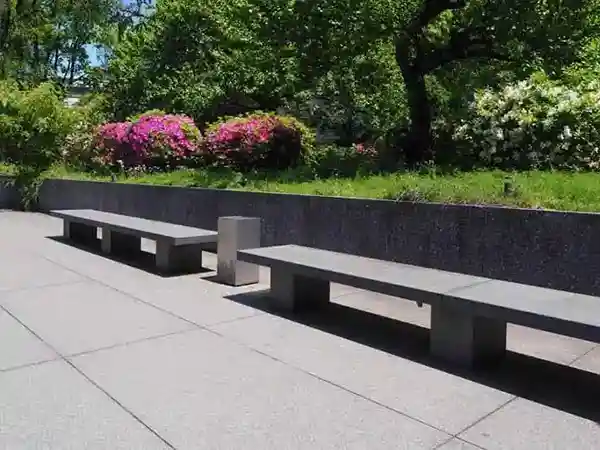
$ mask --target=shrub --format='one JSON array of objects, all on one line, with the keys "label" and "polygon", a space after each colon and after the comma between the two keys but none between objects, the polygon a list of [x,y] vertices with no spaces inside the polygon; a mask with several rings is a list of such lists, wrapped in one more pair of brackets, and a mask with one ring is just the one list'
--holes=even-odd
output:
[{"label": "shrub", "polygon": [[207,126],[203,146],[203,153],[208,162],[220,166],[226,166],[242,170],[257,169],[283,169],[295,166],[309,158],[314,146],[315,137],[313,132],[295,118],[287,116],[280,116],[273,114],[255,113],[250,115],[236,118],[228,118],[221,122]]},{"label": "shrub", "polygon": [[142,117],[149,116],[164,116],[168,114],[164,111],[159,109],[152,109],[141,113],[137,114],[127,117],[126,121],[129,122],[136,122],[142,118]]},{"label": "shrub", "polygon": [[191,118],[185,115],[155,114],[140,115],[137,121],[108,123],[99,127],[94,138],[92,145],[96,150],[96,158],[101,164],[113,167],[133,168],[146,167],[155,167],[166,168],[184,164],[197,153],[201,135]]},{"label": "shrub", "polygon": [[68,107],[64,103],[59,90],[49,83],[44,83],[31,90],[21,90],[13,82],[0,82],[0,154],[3,160],[19,166],[25,166],[42,170],[49,167],[54,161],[60,157],[60,145],[66,137],[70,133],[81,118],[77,111]]},{"label": "shrub", "polygon": [[61,153],[63,159],[63,163],[78,169],[98,169],[97,165],[91,164],[94,156],[94,138],[97,127],[105,121],[105,97],[101,94],[88,94],[83,96],[76,106],[72,107],[79,116],[79,120],[64,140]]},{"label": "shrub", "polygon": [[600,169],[600,84],[590,84],[579,87],[568,87],[542,79],[532,78],[506,87],[498,92],[484,90],[477,93],[467,118],[454,129],[453,137],[459,148],[459,155],[486,165],[507,169],[543,169],[548,168],[582,170]]},{"label": "shrub", "polygon": [[321,146],[315,151],[310,163],[314,173],[319,177],[329,177],[333,176],[346,177],[352,177],[361,173],[370,173],[377,172],[381,167],[381,162],[379,153],[375,147],[363,144],[357,144],[347,147],[331,144]]},{"label": "shrub", "polygon": [[67,136],[82,119],[78,111],[65,105],[60,91],[50,83],[44,83],[30,90],[20,89],[14,82],[4,81],[0,83],[0,160],[16,165],[16,184],[21,193],[22,205],[27,208],[35,201],[37,182],[41,174],[60,158],[62,145]]}]

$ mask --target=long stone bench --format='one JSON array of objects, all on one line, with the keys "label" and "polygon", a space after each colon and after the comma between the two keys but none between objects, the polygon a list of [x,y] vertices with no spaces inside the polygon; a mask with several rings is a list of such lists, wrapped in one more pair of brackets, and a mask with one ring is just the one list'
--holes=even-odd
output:
[{"label": "long stone bench", "polygon": [[156,265],[159,271],[167,273],[197,271],[202,268],[202,251],[208,245],[217,243],[218,255],[218,278],[229,284],[240,285],[258,282],[258,266],[237,262],[237,249],[260,246],[261,223],[259,218],[236,217],[223,217],[219,219],[219,232],[214,231],[111,213],[87,209],[82,210],[55,210],[50,212],[53,216],[63,219],[63,234],[65,238],[83,244],[87,244],[97,239],[97,229],[102,228],[101,248],[105,254],[128,255],[139,251],[141,247],[141,239],[145,238],[156,242]]},{"label": "long stone bench", "polygon": [[238,258],[246,262],[271,267],[271,295],[280,307],[295,311],[319,306],[330,301],[330,282],[350,286],[431,305],[430,351],[438,359],[469,366],[498,361],[505,355],[507,322],[600,343],[600,298],[596,297],[503,281],[373,259],[294,245],[238,250]]}]

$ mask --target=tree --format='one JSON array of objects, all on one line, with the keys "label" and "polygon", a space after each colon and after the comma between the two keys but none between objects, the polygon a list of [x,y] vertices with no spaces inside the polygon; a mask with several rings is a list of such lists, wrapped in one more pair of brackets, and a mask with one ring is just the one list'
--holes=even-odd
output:
[{"label": "tree", "polygon": [[551,72],[576,60],[583,43],[591,37],[598,35],[597,20],[599,6],[596,0],[424,0],[405,28],[394,37],[396,61],[402,72],[407,92],[411,126],[405,147],[406,158],[410,164],[418,163],[432,158],[434,147],[431,130],[432,118],[431,102],[426,85],[426,77],[452,64],[467,60],[494,60],[513,67],[520,66],[519,70],[543,67]]},{"label": "tree", "polygon": [[157,2],[154,13],[129,29],[123,36],[108,66],[108,89],[115,114],[120,118],[148,109],[156,108],[191,114],[200,122],[210,121],[223,114],[233,114],[253,109],[273,110],[278,107],[293,81],[295,71],[289,60],[279,65],[278,54],[255,34],[250,22],[237,13],[246,5],[245,0],[230,1],[226,0],[163,0]]},{"label": "tree", "polygon": [[598,35],[598,21],[600,6],[598,0],[387,0],[332,0],[325,2],[318,0],[301,0],[291,3],[286,0],[250,0],[262,17],[268,17],[267,11],[281,22],[271,27],[271,35],[277,37],[274,41],[286,42],[297,50],[303,79],[309,81],[342,66],[352,57],[369,54],[382,43],[392,42],[396,62],[401,71],[408,103],[410,127],[403,146],[405,159],[413,165],[433,158],[432,122],[434,114],[431,96],[427,88],[428,79],[454,66],[477,61],[480,65],[491,63],[522,73],[540,68],[553,72],[578,59],[582,45],[590,38]]},{"label": "tree", "polygon": [[98,41],[104,28],[108,26],[111,16],[119,5],[119,0],[0,0],[4,8],[0,8],[0,76],[17,78],[21,83],[37,84],[44,81],[54,81],[65,86],[72,85],[81,79],[89,63],[86,47]]}]

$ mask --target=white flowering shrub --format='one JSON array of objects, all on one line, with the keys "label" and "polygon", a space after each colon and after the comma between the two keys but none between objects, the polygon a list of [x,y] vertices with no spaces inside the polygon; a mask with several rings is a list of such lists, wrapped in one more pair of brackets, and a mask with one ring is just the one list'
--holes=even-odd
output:
[{"label": "white flowering shrub", "polygon": [[549,168],[579,170],[600,170],[600,83],[579,87],[570,87],[543,80],[531,79],[504,87],[501,91],[484,90],[477,93],[466,118],[454,128],[453,139],[457,145],[460,159],[472,158],[471,163],[507,169],[542,169]]}]

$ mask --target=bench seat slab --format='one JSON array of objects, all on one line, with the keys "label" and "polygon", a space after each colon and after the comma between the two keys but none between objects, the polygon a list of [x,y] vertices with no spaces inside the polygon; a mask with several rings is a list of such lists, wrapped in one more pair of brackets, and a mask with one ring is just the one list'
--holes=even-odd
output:
[{"label": "bench seat slab", "polygon": [[75,242],[85,244],[90,244],[97,240],[97,227],[75,222],[70,221],[65,219],[63,222],[63,235],[65,239],[69,239]]},{"label": "bench seat slab", "polygon": [[156,243],[156,264],[157,268],[160,272],[167,273],[196,272],[202,268],[202,254],[203,244],[173,245],[170,241],[158,240]]},{"label": "bench seat slab", "polygon": [[330,285],[329,281],[320,279],[312,278],[296,274],[287,268],[275,266],[271,268],[271,296],[276,301],[279,308],[290,311],[296,312],[316,309],[325,305],[330,302]]},{"label": "bench seat slab", "polygon": [[467,314],[463,309],[459,311],[442,303],[433,304],[431,310],[431,323],[430,350],[433,356],[448,363],[470,367],[492,365],[502,361],[506,351],[506,342],[507,326],[506,322],[485,317],[479,317]]},{"label": "bench seat slab", "polygon": [[122,233],[110,229],[104,228],[102,234],[102,251],[105,253],[110,254],[130,256],[138,253],[141,249],[141,237]]}]

